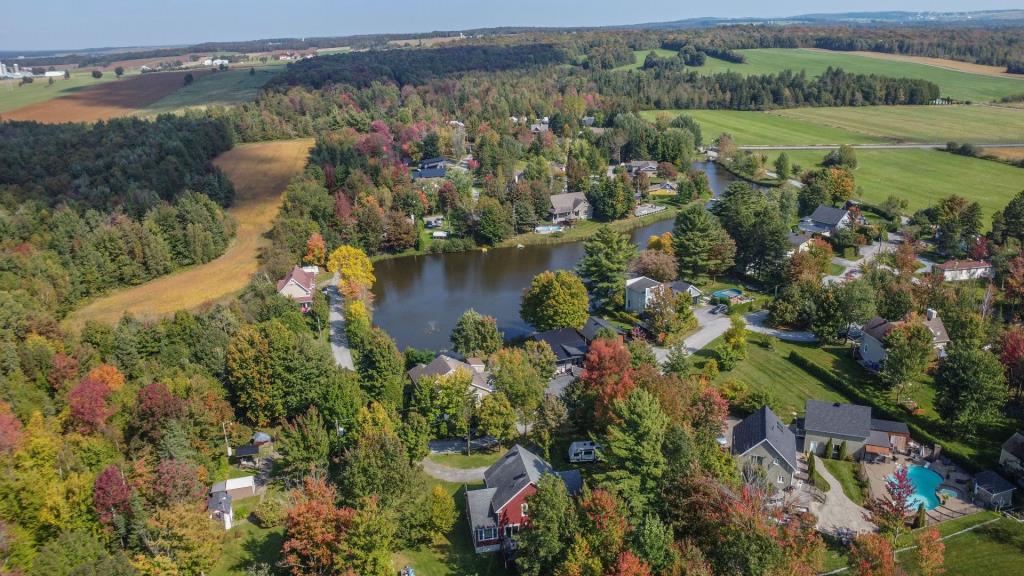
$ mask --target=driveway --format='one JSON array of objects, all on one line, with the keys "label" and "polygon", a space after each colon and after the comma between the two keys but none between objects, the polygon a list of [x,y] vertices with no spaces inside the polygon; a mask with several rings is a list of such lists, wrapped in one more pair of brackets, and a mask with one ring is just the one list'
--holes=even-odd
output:
[{"label": "driveway", "polygon": [[817,338],[813,333],[806,331],[789,331],[772,328],[765,325],[769,315],[768,310],[763,310],[750,313],[744,316],[747,326],[748,331],[772,336],[782,340],[794,342],[809,343],[817,342]]},{"label": "driveway", "polygon": [[425,473],[433,478],[447,482],[460,483],[476,483],[482,481],[487,467],[465,469],[455,468],[436,463],[428,457],[421,462]]},{"label": "driveway", "polygon": [[[694,310],[694,314],[698,322],[699,327],[697,331],[685,339],[683,343],[687,351],[691,354],[704,348],[711,342],[722,335],[730,326],[731,322],[729,316],[724,314],[710,314],[711,306],[705,305]],[[667,361],[670,349],[661,347],[652,347],[659,364],[663,364]]]},{"label": "driveway", "polygon": [[874,531],[876,527],[866,519],[867,511],[848,498],[843,491],[840,483],[829,472],[820,458],[813,456],[816,460],[815,465],[818,474],[830,485],[824,503],[811,502],[811,511],[818,517],[817,530],[835,535],[837,531],[851,531],[857,534]]},{"label": "driveway", "polygon": [[351,352],[348,346],[343,314],[343,300],[337,288],[338,277],[336,273],[330,283],[325,289],[329,302],[329,316],[330,342],[333,354],[337,365],[351,370],[355,369]]}]

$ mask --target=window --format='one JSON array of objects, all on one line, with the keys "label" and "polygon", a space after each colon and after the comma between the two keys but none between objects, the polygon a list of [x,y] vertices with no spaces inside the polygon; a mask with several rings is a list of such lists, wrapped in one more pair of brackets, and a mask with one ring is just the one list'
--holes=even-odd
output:
[{"label": "window", "polygon": [[492,527],[480,528],[477,529],[477,540],[480,541],[495,540],[498,536],[498,531],[497,527],[491,526]]},{"label": "window", "polygon": [[505,526],[505,537],[510,537],[518,533],[519,529],[519,524],[510,524]]},{"label": "window", "polygon": [[778,464],[779,463],[777,458],[773,458],[772,461],[773,466],[777,466]]},{"label": "window", "polygon": [[785,477],[781,475],[778,478],[777,482],[780,484],[784,484],[785,482]]},{"label": "window", "polygon": [[529,507],[528,503],[525,502],[521,504],[521,515],[525,517],[526,516],[528,516],[529,512]]}]

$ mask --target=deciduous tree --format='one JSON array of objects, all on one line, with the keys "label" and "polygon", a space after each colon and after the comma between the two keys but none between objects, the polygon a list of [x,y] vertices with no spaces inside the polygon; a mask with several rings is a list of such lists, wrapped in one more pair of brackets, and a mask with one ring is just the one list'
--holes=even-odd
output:
[{"label": "deciduous tree", "polygon": [[483,315],[470,308],[462,314],[453,329],[450,338],[453,348],[461,354],[468,356],[487,356],[497,351],[503,345],[503,335],[498,331],[497,322],[494,317]]},{"label": "deciduous tree", "polygon": [[621,338],[607,339],[601,338],[592,342],[585,358],[581,380],[583,387],[595,396],[595,414],[598,422],[606,425],[609,421],[614,401],[626,398],[635,386],[632,376],[632,366],[629,352]]},{"label": "deciduous tree", "polygon": [[376,279],[373,273],[373,266],[365,252],[355,247],[343,245],[333,251],[327,261],[327,268],[330,272],[339,274],[341,282],[353,284],[369,289],[375,283]]},{"label": "deciduous tree", "polygon": [[523,319],[540,331],[544,331],[567,327],[580,328],[585,324],[589,315],[589,301],[586,289],[580,277],[569,271],[560,270],[555,272],[545,271],[535,277],[528,288],[523,291],[520,313]]},{"label": "deciduous tree", "polygon": [[503,392],[496,392],[485,397],[480,403],[477,413],[480,432],[492,436],[497,439],[500,444],[506,444],[510,442],[518,435],[516,411]]},{"label": "deciduous tree", "polygon": [[909,319],[893,328],[885,339],[886,355],[879,375],[883,382],[897,390],[897,403],[902,393],[917,379],[921,376],[934,356],[933,339],[932,333],[917,316],[911,316]]},{"label": "deciduous tree", "polygon": [[962,437],[973,437],[980,431],[998,422],[1008,395],[1003,367],[996,356],[989,351],[955,343],[948,347],[946,356],[940,363],[935,376],[935,386],[936,390],[935,407],[940,416]]}]

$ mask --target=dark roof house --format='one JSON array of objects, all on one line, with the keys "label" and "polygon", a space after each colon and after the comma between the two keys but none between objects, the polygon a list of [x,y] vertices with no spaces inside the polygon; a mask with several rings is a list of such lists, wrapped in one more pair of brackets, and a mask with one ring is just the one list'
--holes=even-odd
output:
[{"label": "dark roof house", "polygon": [[588,343],[578,331],[572,328],[561,328],[533,334],[532,339],[545,342],[550,346],[556,357],[556,364],[563,369],[569,365],[581,362],[585,356],[588,349]]},{"label": "dark roof house", "polygon": [[732,452],[738,456],[741,456],[757,446],[765,443],[769,444],[778,455],[782,457],[793,471],[798,467],[797,458],[796,438],[794,432],[782,423],[770,408],[766,406],[747,417],[733,428]]},{"label": "dark roof house", "polygon": [[806,410],[804,421],[804,429],[808,432],[816,432],[828,436],[846,436],[856,438],[865,439],[869,437],[871,430],[871,408],[866,406],[821,401],[808,399],[805,406]]},{"label": "dark roof house", "polygon": [[851,218],[849,211],[847,210],[824,205],[819,205],[810,216],[802,219],[798,225],[801,231],[808,233],[812,233],[828,235],[836,231],[837,229],[844,228],[849,225]]},{"label": "dark roof house", "polygon": [[596,339],[602,330],[611,332],[620,335],[624,332],[611,323],[599,317],[590,316],[585,324],[579,331],[580,335],[589,343]]},{"label": "dark roof house", "polygon": [[463,361],[447,353],[443,353],[427,364],[419,364],[406,372],[413,383],[418,383],[423,377],[436,377],[445,376],[459,370],[463,370],[472,376],[471,387],[474,394],[480,399],[493,392],[493,387],[490,381],[490,376],[483,368],[483,364],[476,365]]}]

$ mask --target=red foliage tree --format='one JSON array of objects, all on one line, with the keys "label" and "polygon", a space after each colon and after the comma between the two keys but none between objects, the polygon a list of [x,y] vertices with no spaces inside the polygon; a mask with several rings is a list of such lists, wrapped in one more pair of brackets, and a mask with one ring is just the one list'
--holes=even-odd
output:
[{"label": "red foliage tree", "polygon": [[892,547],[888,540],[880,534],[868,533],[857,537],[851,549],[849,558],[851,573],[857,576],[900,576],[902,572],[895,561]]},{"label": "red foliage tree", "polygon": [[906,519],[911,511],[911,497],[915,494],[915,489],[909,478],[907,466],[899,466],[886,481],[886,489],[888,497],[873,498],[867,505],[872,520],[879,528],[881,533],[891,537],[894,541],[906,527]]},{"label": "red foliage tree", "polygon": [[200,479],[196,468],[187,462],[171,459],[160,461],[155,470],[155,477],[151,492],[151,500],[158,506],[165,507],[180,503],[199,503],[207,490]]},{"label": "red foliage tree", "polygon": [[308,264],[319,266],[324,266],[326,261],[326,244],[321,234],[314,231],[306,241],[306,251],[304,257],[304,261]]},{"label": "red foliage tree", "polygon": [[355,513],[351,508],[340,508],[335,505],[337,496],[334,488],[320,478],[305,478],[303,490],[293,492],[294,504],[287,510],[286,527],[287,539],[282,546],[283,564],[293,576],[324,575],[336,574],[336,556],[351,524]]},{"label": "red foliage tree", "polygon": [[721,434],[729,408],[728,403],[720,394],[717,389],[709,386],[705,388],[698,394],[690,411],[690,422],[695,432],[709,435],[713,438]]},{"label": "red foliage tree", "polygon": [[120,470],[115,465],[110,465],[99,474],[95,481],[93,491],[93,505],[101,521],[105,526],[110,527],[115,515],[125,515],[130,509],[131,490],[127,484]]},{"label": "red foliage tree", "polygon": [[586,536],[592,550],[605,560],[606,565],[610,565],[618,555],[624,545],[626,535],[630,527],[620,510],[618,502],[613,494],[603,489],[596,489],[581,501],[581,505],[587,525]]},{"label": "red foliage tree", "polygon": [[595,394],[595,411],[598,421],[607,423],[613,402],[624,398],[636,387],[633,380],[630,353],[620,337],[615,339],[598,339],[591,344],[585,359],[583,372],[581,378],[585,389]]},{"label": "red foliage tree", "polygon": [[351,222],[353,209],[351,201],[345,191],[346,190],[340,190],[334,194],[335,201],[334,206],[335,217],[341,224],[347,224]]},{"label": "red foliage tree", "polygon": [[0,453],[9,453],[17,449],[20,445],[23,435],[23,427],[21,422],[13,412],[10,405],[5,402],[0,402]]},{"label": "red foliage tree", "polygon": [[87,377],[92,378],[104,383],[112,393],[118,391],[125,385],[125,376],[119,371],[117,367],[110,364],[101,364],[88,372]]},{"label": "red foliage tree", "polygon": [[57,352],[53,357],[51,361],[52,365],[47,378],[52,390],[57,391],[62,390],[67,382],[71,381],[77,378],[79,364],[76,358]]},{"label": "red foliage tree", "polygon": [[163,383],[154,382],[139,390],[136,405],[135,423],[140,433],[154,440],[168,420],[180,420],[186,415],[187,407],[184,400],[174,395]]},{"label": "red foliage tree", "polygon": [[627,550],[621,553],[616,564],[610,572],[610,576],[651,576],[650,566],[630,551]]},{"label": "red foliage tree", "polygon": [[968,256],[975,260],[984,260],[988,258],[990,254],[989,241],[986,236],[980,236],[971,243],[968,249]]},{"label": "red foliage tree", "polygon": [[1024,385],[1024,330],[1019,326],[1015,325],[1010,327],[1004,332],[1000,348],[1000,360],[1004,367],[1008,384],[1019,396]]},{"label": "red foliage tree", "polygon": [[944,566],[944,556],[945,546],[938,531],[934,529],[928,529],[920,532],[915,538],[914,560],[918,573],[922,576],[937,576],[945,572]]},{"label": "red foliage tree", "polygon": [[104,381],[91,376],[86,376],[68,393],[68,402],[71,418],[80,432],[88,434],[101,430],[106,426],[107,419],[113,414],[113,410],[108,404],[108,399],[112,391]]}]

